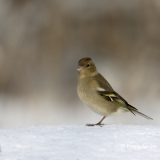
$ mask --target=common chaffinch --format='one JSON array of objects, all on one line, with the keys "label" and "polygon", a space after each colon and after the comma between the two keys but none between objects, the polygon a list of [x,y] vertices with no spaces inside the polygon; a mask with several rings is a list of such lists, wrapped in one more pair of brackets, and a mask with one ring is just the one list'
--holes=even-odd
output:
[{"label": "common chaffinch", "polygon": [[135,115],[136,114],[140,115],[148,119],[153,119],[140,112],[136,108],[132,106],[123,98],[117,93],[103,76],[98,72],[94,63],[91,58],[84,58],[79,60],[77,69],[78,71],[78,84],[77,89],[79,97],[83,102],[85,104],[92,110],[97,113],[103,116],[103,117],[98,123],[94,124],[87,124],[87,126],[101,125],[102,122],[107,116],[120,113],[129,111],[130,112]]}]

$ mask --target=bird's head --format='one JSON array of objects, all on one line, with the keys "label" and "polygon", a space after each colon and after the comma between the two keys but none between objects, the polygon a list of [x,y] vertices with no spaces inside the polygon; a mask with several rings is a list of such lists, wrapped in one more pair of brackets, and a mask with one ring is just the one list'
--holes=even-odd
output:
[{"label": "bird's head", "polygon": [[94,63],[91,58],[84,58],[79,60],[77,69],[80,75],[83,76],[89,76],[93,75],[97,73],[96,67]]}]

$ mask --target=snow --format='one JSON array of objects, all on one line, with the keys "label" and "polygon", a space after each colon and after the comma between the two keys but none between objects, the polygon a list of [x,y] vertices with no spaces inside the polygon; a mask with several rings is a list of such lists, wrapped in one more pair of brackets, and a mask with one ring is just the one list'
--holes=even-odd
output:
[{"label": "snow", "polygon": [[142,125],[119,125],[117,124],[100,126],[88,127],[84,125],[76,125],[68,125],[46,126],[33,126],[24,128],[10,129],[0,130],[0,159],[5,160],[86,160],[90,159],[95,160],[103,159],[116,160],[122,159],[137,160],[156,160],[160,159],[160,126]]}]

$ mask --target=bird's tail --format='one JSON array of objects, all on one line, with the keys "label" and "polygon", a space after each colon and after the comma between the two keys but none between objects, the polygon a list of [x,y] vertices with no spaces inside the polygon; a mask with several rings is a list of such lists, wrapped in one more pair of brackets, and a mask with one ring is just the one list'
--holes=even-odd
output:
[{"label": "bird's tail", "polygon": [[134,107],[130,105],[128,105],[128,109],[134,114],[134,113],[139,115],[147,119],[154,120],[152,118],[140,112]]}]

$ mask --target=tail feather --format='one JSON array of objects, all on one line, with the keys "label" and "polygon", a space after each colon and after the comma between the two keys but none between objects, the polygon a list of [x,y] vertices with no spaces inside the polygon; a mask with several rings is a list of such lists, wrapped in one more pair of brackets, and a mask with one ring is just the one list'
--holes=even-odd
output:
[{"label": "tail feather", "polygon": [[134,113],[139,115],[147,119],[154,120],[152,118],[138,111],[133,111]]},{"label": "tail feather", "polygon": [[140,112],[134,107],[130,105],[128,107],[129,111],[131,111],[131,112],[139,115],[147,119],[154,120],[152,118]]}]

